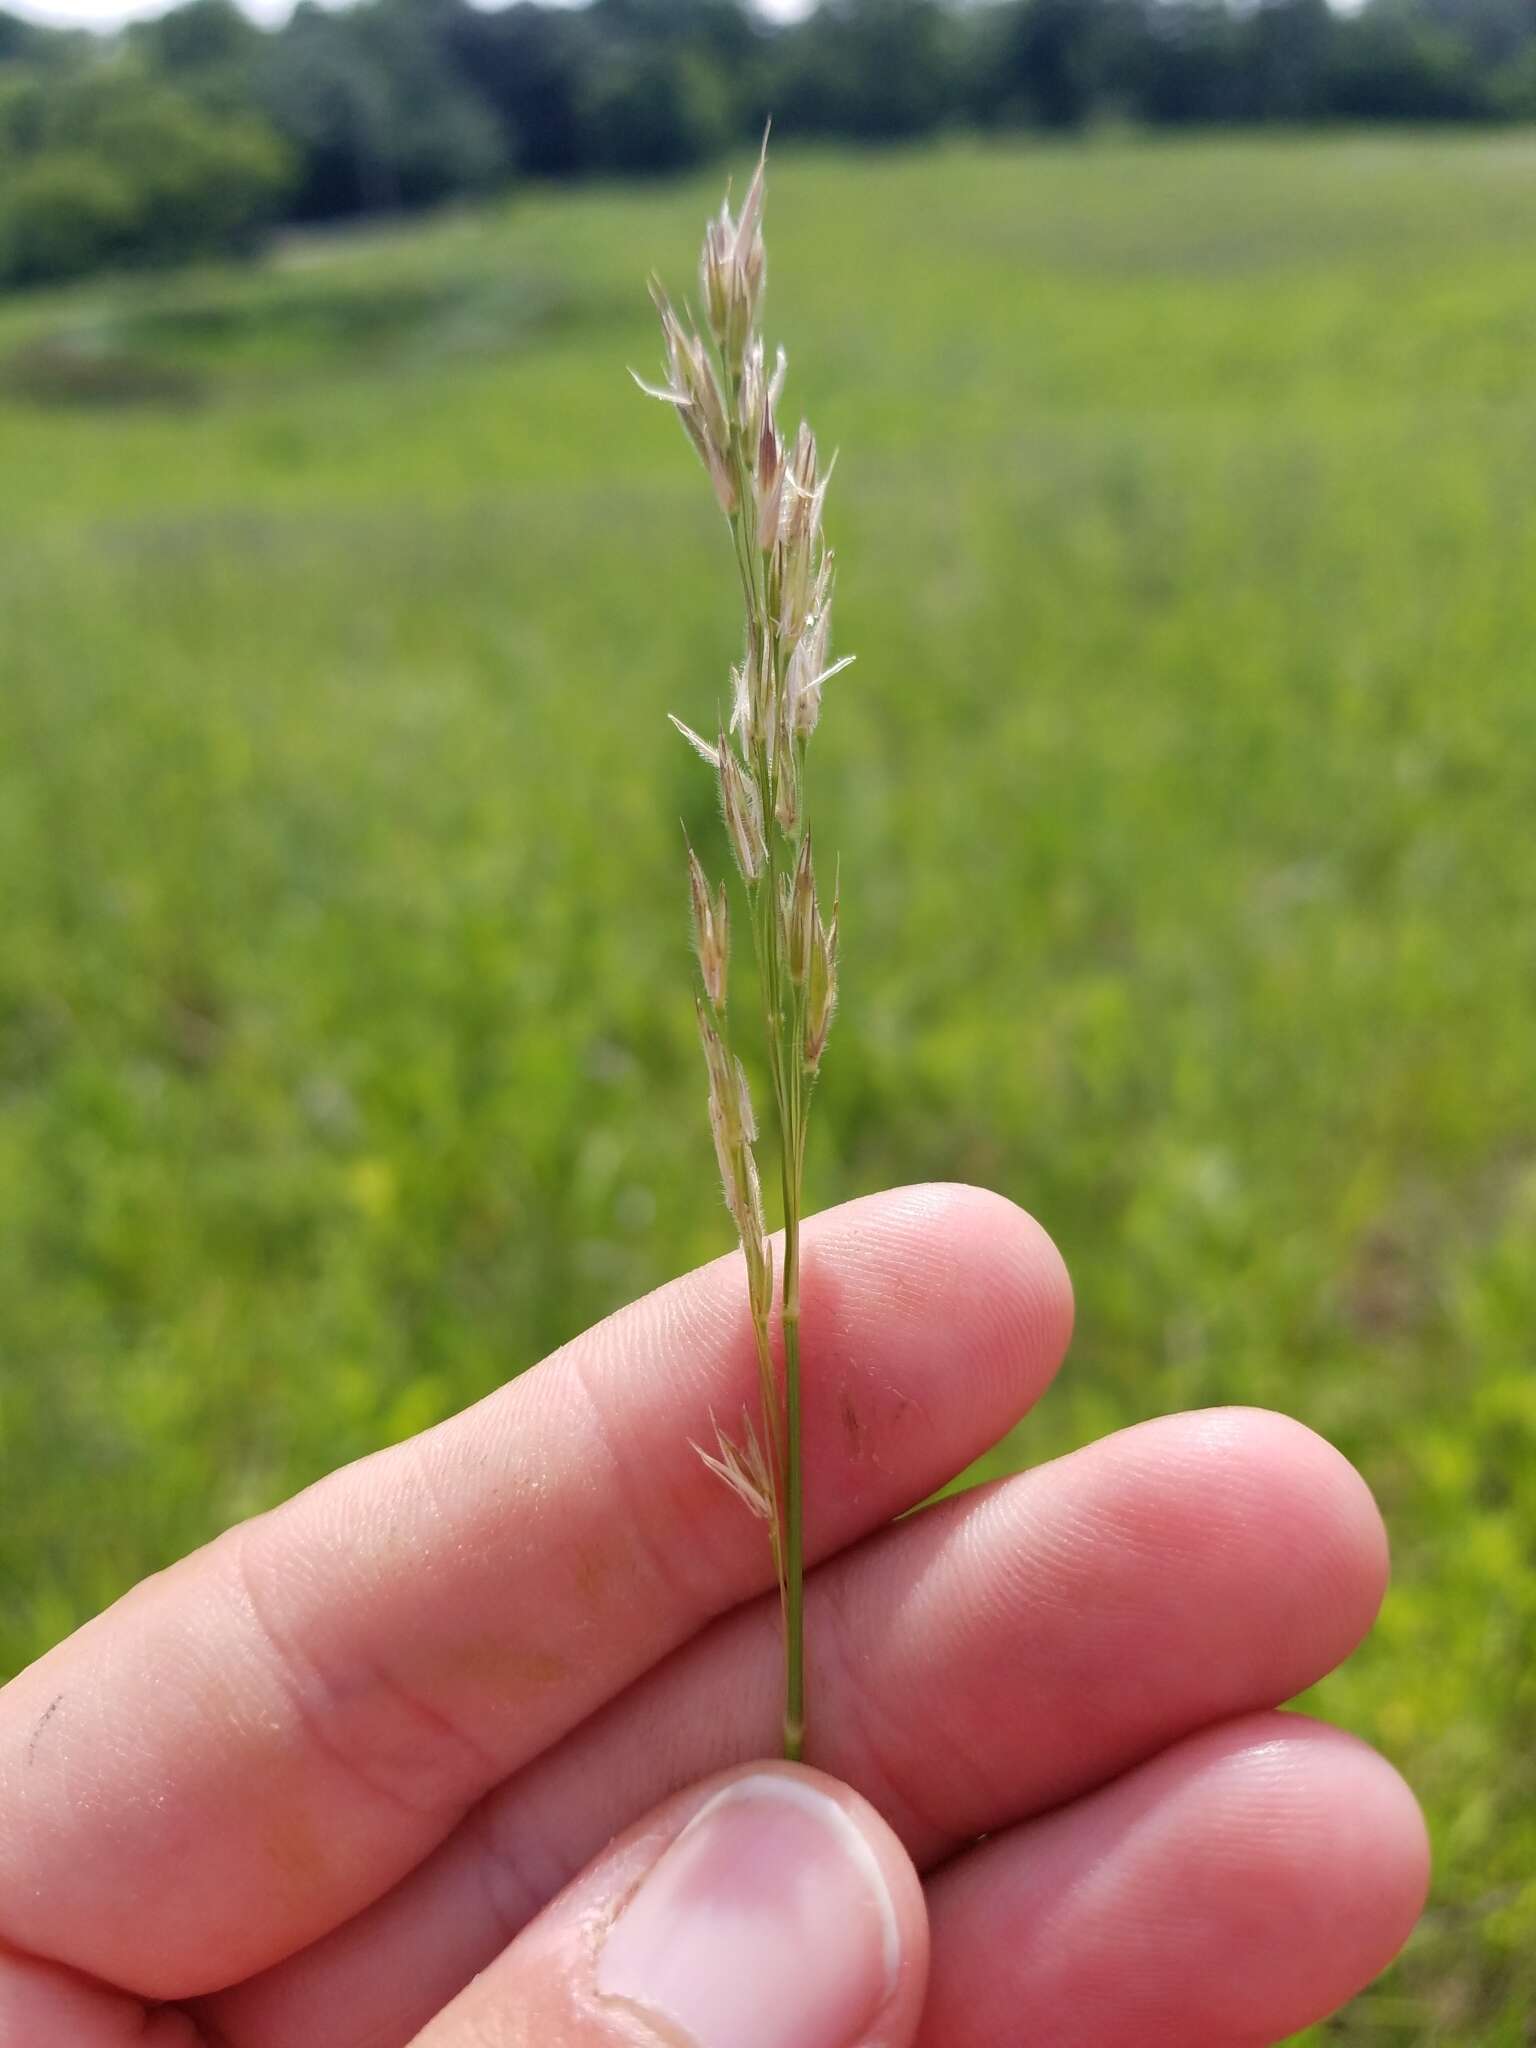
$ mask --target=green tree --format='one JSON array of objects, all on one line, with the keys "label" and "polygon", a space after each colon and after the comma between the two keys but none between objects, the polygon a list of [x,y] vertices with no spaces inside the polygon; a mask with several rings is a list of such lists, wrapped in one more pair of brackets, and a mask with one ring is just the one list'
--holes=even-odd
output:
[{"label": "green tree", "polygon": [[1423,19],[1455,37],[1471,52],[1479,67],[1499,67],[1517,62],[1536,44],[1536,0],[1416,0]]},{"label": "green tree", "polygon": [[597,168],[619,172],[656,173],[683,169],[708,160],[723,147],[731,127],[729,99],[719,72],[700,53],[645,44],[608,50],[599,61],[583,98],[590,162]]},{"label": "green tree", "polygon": [[507,135],[484,100],[456,71],[440,12],[416,0],[372,0],[335,15],[304,0],[283,30],[271,38],[257,88],[265,113],[294,150],[302,167],[293,209],[300,218],[320,218],[429,203],[454,193],[482,189],[506,173],[509,153]]},{"label": "green tree", "polygon": [[1241,24],[1224,0],[1147,0],[1142,12],[1146,29],[1132,82],[1132,101],[1136,112],[1153,122],[1177,124],[1240,120],[1249,108]]},{"label": "green tree", "polygon": [[51,79],[39,75],[13,83],[0,99],[0,276],[18,282],[77,274],[107,261],[166,262],[248,248],[279,210],[291,166],[272,129],[252,114],[215,116],[129,59],[117,58]]},{"label": "green tree", "polygon": [[892,141],[931,132],[961,111],[963,72],[955,18],[933,0],[824,0],[817,12],[782,40],[773,76],[775,116],[783,131],[844,135],[867,141]]},{"label": "green tree", "polygon": [[1293,121],[1319,118],[1327,112],[1327,78],[1335,24],[1328,0],[1261,0],[1248,21],[1244,34],[1249,115],[1259,118]]},{"label": "green tree", "polygon": [[968,97],[972,109],[985,121],[1022,122],[1058,131],[1079,128],[1090,118],[1102,93],[1102,57],[1106,12],[1100,0],[1013,0],[979,21],[971,52],[972,87]]},{"label": "green tree", "polygon": [[47,134],[49,97],[45,76],[30,68],[17,65],[0,67],[0,163],[14,167],[41,148]]},{"label": "green tree", "polygon": [[504,9],[458,8],[448,30],[449,45],[458,71],[472,79],[499,122],[517,168],[536,175],[569,176],[590,166],[594,145],[589,122],[589,84],[606,43],[606,29],[594,20],[594,9],[536,5],[530,0],[519,0]]},{"label": "green tree", "polygon": [[81,275],[121,256],[131,249],[139,222],[132,198],[115,172],[100,157],[82,150],[59,149],[35,155],[10,170],[0,210],[0,281],[9,284],[49,283]]},{"label": "green tree", "polygon": [[262,33],[233,0],[188,0],[160,16],[130,26],[127,40],[147,70],[163,76],[195,81],[211,73],[249,69],[262,45]]},{"label": "green tree", "polygon": [[1491,77],[1479,67],[1468,43],[1438,25],[1416,4],[1402,4],[1402,0],[1375,0],[1357,17],[1339,22],[1335,33],[1328,84],[1329,103],[1333,112],[1355,119],[1386,120],[1465,120],[1486,117],[1496,110]]}]

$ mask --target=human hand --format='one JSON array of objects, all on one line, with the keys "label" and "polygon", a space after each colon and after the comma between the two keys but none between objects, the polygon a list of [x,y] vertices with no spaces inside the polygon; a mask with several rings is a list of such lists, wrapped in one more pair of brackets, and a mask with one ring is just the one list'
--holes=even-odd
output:
[{"label": "human hand", "polygon": [[1351,1738],[1274,1708],[1345,1657],[1371,1625],[1387,1571],[1381,1523],[1361,1480],[1299,1424],[1252,1410],[1169,1416],[888,1527],[1008,1428],[1040,1395],[1064,1352],[1072,1314],[1065,1272],[1043,1233],[1008,1202],[974,1190],[924,1187],[853,1203],[807,1224],[804,1286],[812,1760],[828,1775],[747,1761],[773,1751],[779,1715],[778,1619],[764,1534],[688,1446],[754,1399],[756,1368],[738,1257],[717,1262],[625,1310],[460,1417],[339,1473],[146,1582],[0,1692],[0,2048],[600,2048],[661,2043],[713,2048],[1246,2048],[1278,2040],[1345,2000],[1389,1960],[1415,1921],[1426,1880],[1422,1821],[1391,1768]]}]

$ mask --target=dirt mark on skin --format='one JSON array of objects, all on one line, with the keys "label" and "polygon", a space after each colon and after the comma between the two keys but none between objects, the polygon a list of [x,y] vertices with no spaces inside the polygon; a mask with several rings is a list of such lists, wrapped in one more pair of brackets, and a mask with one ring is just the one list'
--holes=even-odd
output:
[{"label": "dirt mark on skin", "polygon": [[301,1811],[284,1810],[264,1817],[260,1829],[260,1841],[278,1884],[287,1895],[300,1899],[312,1896],[326,1877],[331,1864],[317,1830]]},{"label": "dirt mark on skin", "polygon": [[845,1387],[840,1396],[840,1417],[850,1456],[856,1460],[863,1455],[865,1440],[865,1429],[850,1391]]},{"label": "dirt mark on skin", "polygon": [[570,1667],[566,1660],[552,1653],[528,1651],[517,1653],[507,1661],[508,1675],[530,1687],[543,1688],[560,1683],[569,1675]]},{"label": "dirt mark on skin", "polygon": [[575,1562],[574,1583],[576,1592],[585,1605],[594,1609],[600,1607],[611,1576],[611,1559],[595,1545],[578,1549]]},{"label": "dirt mark on skin", "polygon": [[564,1681],[570,1674],[569,1661],[549,1651],[520,1648],[503,1637],[479,1637],[457,1648],[444,1661],[441,1668],[445,1675],[500,1689],[510,1686],[539,1691]]},{"label": "dirt mark on skin", "polygon": [[61,1705],[65,1695],[61,1692],[53,1698],[36,1723],[29,1740],[26,1755],[26,1761],[29,1766],[34,1762],[36,1749],[41,1737]]}]

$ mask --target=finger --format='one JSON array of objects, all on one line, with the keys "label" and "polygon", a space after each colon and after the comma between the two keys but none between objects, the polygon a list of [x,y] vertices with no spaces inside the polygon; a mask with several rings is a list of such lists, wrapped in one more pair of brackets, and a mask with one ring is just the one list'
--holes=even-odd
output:
[{"label": "finger", "polygon": [[[233,1982],[301,1947],[381,1894],[446,1835],[472,1801],[770,1575],[763,1535],[689,1448],[755,1396],[756,1372],[739,1257],[660,1290],[439,1430],[342,1473],[145,1585],[15,1682],[0,1699],[0,1938],[152,1997],[175,1998]],[[1060,1261],[1039,1229],[1009,1203],[971,1189],[919,1189],[850,1205],[807,1226],[803,1292],[810,1553],[825,1555],[923,1496],[1005,1429],[1048,1381],[1066,1340],[1071,1305]]]},{"label": "finger", "polygon": [[865,1802],[820,1774],[790,1766],[757,1766],[678,1797],[615,1844],[419,2036],[418,2048],[627,2048],[640,2039],[687,2042],[690,2048],[907,2048],[919,2022],[928,1961],[921,1882],[888,1827]]},{"label": "finger", "polygon": [[1348,2000],[1386,1966],[1407,1939],[1422,1907],[1428,1878],[1427,1836],[1413,1796],[1387,1763],[1352,1739],[1294,1716],[1268,1715],[1201,1734],[1084,1801],[986,1843],[929,1881],[933,1975],[920,2041],[923,2048],[1020,2048],[1046,2040],[1055,2048],[1255,2048],[1287,2038]]},{"label": "finger", "polygon": [[[1261,1411],[1230,1410],[1160,1419],[906,1521],[824,1566],[810,1581],[807,1621],[815,1760],[876,1803],[923,1868],[962,1842],[1092,1789],[1202,1725],[1286,1700],[1342,1660],[1370,1627],[1386,1580],[1386,1550],[1379,1516],[1362,1480],[1334,1449],[1297,1423]],[[301,2015],[321,2015],[332,2048],[393,2048],[482,1966],[604,1840],[682,1784],[772,1748],[782,1652],[774,1602],[722,1621],[483,1803],[436,1856],[376,1906],[302,1956],[211,2002],[208,2009],[231,2048],[284,2048]]]},{"label": "finger", "polygon": [[67,1969],[0,1950],[0,2044],[7,2048],[54,2048],[177,2048],[202,2048],[202,2039],[187,2016],[168,2010],[150,2014],[140,2001],[85,1982]]}]

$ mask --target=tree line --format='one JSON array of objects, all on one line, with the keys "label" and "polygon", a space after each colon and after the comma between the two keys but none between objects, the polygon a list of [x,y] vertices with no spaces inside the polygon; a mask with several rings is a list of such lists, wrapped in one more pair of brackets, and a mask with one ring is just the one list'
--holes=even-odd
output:
[{"label": "tree line", "polygon": [[661,174],[685,169],[758,132],[771,112],[778,136],[890,143],[953,128],[1071,132],[1108,119],[1161,127],[1204,124],[1518,120],[1536,116],[1536,0],[1374,0],[1348,14],[1314,0],[828,0],[800,21],[774,24],[740,0],[593,0],[580,8],[523,0],[494,12],[457,0],[362,0],[336,11],[302,0],[282,28],[258,29],[232,0],[191,0],[109,38],[39,27],[0,11],[0,285],[57,280],[107,265],[161,263],[251,250],[272,225],[388,213],[500,188],[520,177]]}]

